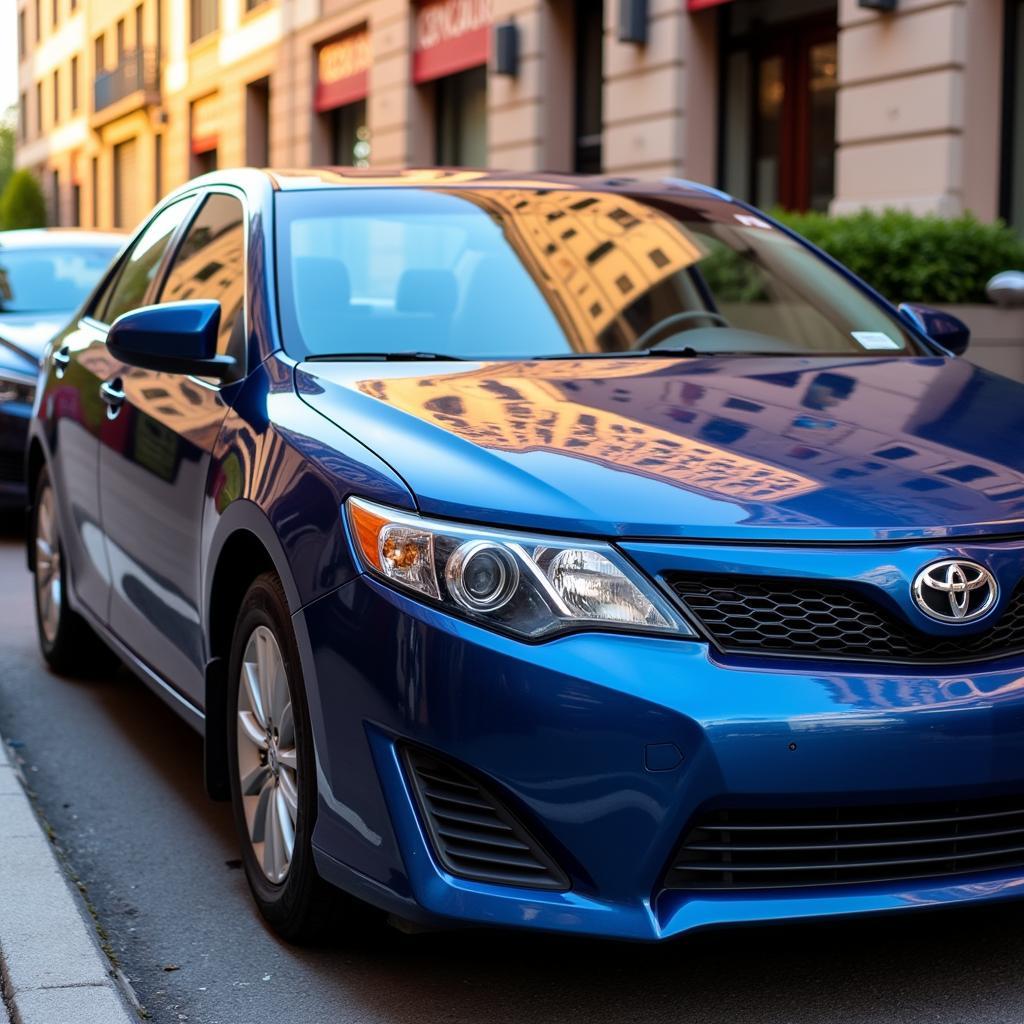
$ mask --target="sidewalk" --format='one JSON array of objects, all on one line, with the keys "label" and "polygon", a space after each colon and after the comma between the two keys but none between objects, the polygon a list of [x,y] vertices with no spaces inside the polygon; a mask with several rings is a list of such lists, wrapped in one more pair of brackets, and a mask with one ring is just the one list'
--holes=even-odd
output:
[{"label": "sidewalk", "polygon": [[116,984],[111,966],[98,944],[96,934],[77,893],[72,889],[26,793],[19,773],[11,761],[7,743],[0,736],[0,998],[0,1024],[130,1024],[137,1021]]}]

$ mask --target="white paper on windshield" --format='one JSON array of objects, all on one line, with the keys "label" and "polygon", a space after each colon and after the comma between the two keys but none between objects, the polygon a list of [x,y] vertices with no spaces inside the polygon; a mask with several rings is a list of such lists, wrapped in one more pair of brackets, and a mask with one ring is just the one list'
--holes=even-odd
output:
[{"label": "white paper on windshield", "polygon": [[900,350],[901,344],[883,332],[867,331],[852,331],[851,336],[866,350]]}]

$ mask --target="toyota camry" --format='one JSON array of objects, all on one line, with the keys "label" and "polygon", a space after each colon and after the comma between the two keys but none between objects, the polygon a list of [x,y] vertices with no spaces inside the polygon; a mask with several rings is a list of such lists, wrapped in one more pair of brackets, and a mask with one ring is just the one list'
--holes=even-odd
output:
[{"label": "toyota camry", "polygon": [[204,735],[207,791],[232,802],[248,881],[261,912],[288,939],[353,927],[365,903],[419,926],[496,925],[654,941],[712,924],[1000,901],[1024,887],[1024,391],[962,358],[969,332],[953,317],[911,304],[894,307],[827,257],[757,210],[695,183],[450,171],[224,171],[192,181],[159,204],[69,326],[49,346],[30,427],[30,547],[41,653],[57,673],[95,671],[116,655]]}]

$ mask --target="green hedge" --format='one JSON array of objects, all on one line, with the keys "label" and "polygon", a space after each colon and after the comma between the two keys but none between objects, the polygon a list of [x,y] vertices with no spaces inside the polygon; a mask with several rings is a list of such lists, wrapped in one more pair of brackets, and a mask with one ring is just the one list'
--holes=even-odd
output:
[{"label": "green hedge", "polygon": [[892,301],[914,301],[924,303],[986,303],[985,284],[996,272],[1013,269],[1024,270],[1024,241],[1002,223],[984,224],[969,214],[952,220],[891,210],[880,213],[865,212],[833,217],[818,213],[774,213],[781,221],[841,262]]},{"label": "green hedge", "polygon": [[41,227],[46,225],[46,206],[43,194],[35,176],[27,170],[19,170],[11,175],[0,197],[0,229],[7,230]]}]

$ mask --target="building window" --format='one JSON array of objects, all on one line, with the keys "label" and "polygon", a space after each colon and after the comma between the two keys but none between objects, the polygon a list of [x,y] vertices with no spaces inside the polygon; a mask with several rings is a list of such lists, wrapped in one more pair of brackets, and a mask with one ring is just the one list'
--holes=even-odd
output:
[{"label": "building window", "polygon": [[122,64],[126,48],[125,29],[125,20],[122,18],[117,21],[116,26],[116,57],[118,67]]},{"label": "building window", "polygon": [[264,5],[268,0],[245,0],[245,8],[246,12],[252,11]]},{"label": "building window", "polygon": [[81,226],[81,185],[77,182],[73,182],[71,190],[71,225],[75,227]]},{"label": "building window", "polygon": [[60,208],[60,185],[59,172],[56,168],[51,171],[51,186],[52,194],[51,223],[56,226],[61,225]]},{"label": "building window", "polygon": [[43,86],[41,81],[36,83],[35,92],[35,129],[37,135],[41,135],[43,130]]},{"label": "building window", "polygon": [[19,60],[23,60],[26,53],[26,14],[25,10],[18,11],[18,25],[17,32]]},{"label": "building window", "polygon": [[159,202],[163,196],[163,134],[156,134],[154,138],[154,190],[155,202]]},{"label": "building window", "polygon": [[837,88],[837,16],[835,0],[811,0],[803,5],[804,15],[794,20],[790,0],[736,0],[721,12],[721,76],[719,180],[724,189],[761,207],[781,206],[792,210],[827,210],[834,194],[836,100]]},{"label": "building window", "polygon": [[41,36],[41,4],[40,0],[34,0],[33,10],[34,38],[36,43],[40,42]]},{"label": "building window", "polygon": [[141,50],[144,44],[144,17],[143,4],[138,4],[135,9],[135,40],[134,44],[137,50]]},{"label": "building window", "polygon": [[442,165],[482,167],[487,164],[487,70],[484,65],[452,75],[440,78],[436,82],[436,162]]},{"label": "building window", "polygon": [[95,74],[99,74],[105,70],[105,37],[102,33],[94,39],[94,70]]},{"label": "building window", "polygon": [[1006,0],[1006,14],[1004,54],[1003,143],[1000,196],[1000,215],[1010,224],[1024,235],[1024,182],[1020,179],[1024,171],[1024,0]]},{"label": "building window", "polygon": [[268,77],[246,85],[245,132],[246,162],[249,166],[264,167],[269,165],[270,84]]},{"label": "building window", "polygon": [[91,180],[90,184],[91,188],[91,218],[93,227],[99,227],[99,162],[98,157],[91,157],[91,172],[90,176]]},{"label": "building window", "polygon": [[53,117],[53,124],[56,125],[60,122],[60,84],[59,69],[54,69],[52,76]]},{"label": "building window", "polygon": [[73,113],[77,113],[79,106],[79,59],[77,55],[72,57],[70,65],[71,105],[71,109]]},{"label": "building window", "polygon": [[218,27],[218,0],[190,0],[190,38],[194,42],[215,31]]},{"label": "building window", "polygon": [[584,173],[599,173],[602,168],[603,95],[603,55],[604,29],[602,0],[575,0],[575,127],[574,170]]},{"label": "building window", "polygon": [[330,162],[336,166],[369,167],[370,146],[367,119],[367,104],[365,99],[330,110]]},{"label": "building window", "polygon": [[113,146],[114,226],[120,228],[133,227],[137,219],[135,198],[138,194],[138,187],[136,179],[137,164],[136,157],[136,140],[133,138]]},{"label": "building window", "polygon": [[59,20],[59,0],[52,0],[52,14],[51,23],[54,28],[57,27]]}]

